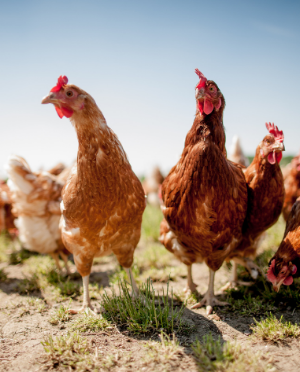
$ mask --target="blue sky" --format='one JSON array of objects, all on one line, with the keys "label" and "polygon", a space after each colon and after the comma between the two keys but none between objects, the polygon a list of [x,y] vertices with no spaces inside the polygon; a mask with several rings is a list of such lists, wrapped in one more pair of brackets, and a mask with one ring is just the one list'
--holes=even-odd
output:
[{"label": "blue sky", "polygon": [[69,164],[76,158],[77,142],[75,132],[68,119],[59,119],[52,105],[43,106],[39,102],[55,84],[59,74],[67,75],[70,82],[91,93],[106,118],[108,125],[115,131],[122,143],[136,173],[141,174],[149,171],[153,165],[160,164],[165,171],[176,163],[182,151],[185,137],[193,122],[195,111],[194,88],[197,82],[196,67],[209,79],[215,80],[226,99],[224,119],[228,149],[233,135],[239,134],[245,153],[252,154],[266,133],[264,123],[269,120],[284,130],[286,154],[293,154],[300,149],[299,92],[300,74],[300,2],[296,1],[168,1],[56,1],[6,1],[0,0],[0,85],[0,174],[7,159],[11,152],[25,157],[35,171],[41,166],[49,168],[59,161]]}]

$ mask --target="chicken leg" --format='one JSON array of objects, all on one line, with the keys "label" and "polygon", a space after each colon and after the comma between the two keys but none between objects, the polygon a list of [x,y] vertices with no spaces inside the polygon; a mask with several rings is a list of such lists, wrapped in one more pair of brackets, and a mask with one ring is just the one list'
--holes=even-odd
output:
[{"label": "chicken leg", "polygon": [[238,264],[240,264],[246,268],[249,272],[251,276],[253,279],[257,279],[258,276],[261,272],[259,268],[253,261],[248,258],[244,258],[237,257],[233,258],[232,272],[232,276],[230,280],[226,285],[221,288],[222,292],[228,289],[233,289],[238,287],[239,286],[250,286],[254,284],[253,282],[247,282],[238,280],[237,272],[237,268]]},{"label": "chicken leg", "polygon": [[230,305],[226,302],[219,301],[215,296],[214,293],[214,281],[215,273],[213,270],[209,269],[209,284],[208,289],[203,298],[200,302],[192,306],[191,309],[195,309],[204,306],[206,303],[206,311],[207,315],[211,314],[213,309],[213,306],[217,305],[218,306],[223,306]]},{"label": "chicken leg", "polygon": [[193,282],[192,275],[192,265],[188,265],[187,268],[187,286],[184,290],[185,293],[189,292],[193,293],[196,292],[197,285]]}]

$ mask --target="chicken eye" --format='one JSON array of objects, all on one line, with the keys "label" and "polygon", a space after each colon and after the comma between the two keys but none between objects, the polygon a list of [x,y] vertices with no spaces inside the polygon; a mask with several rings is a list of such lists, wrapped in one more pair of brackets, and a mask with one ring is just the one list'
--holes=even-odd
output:
[{"label": "chicken eye", "polygon": [[210,91],[214,91],[214,88],[212,87],[209,88]]},{"label": "chicken eye", "polygon": [[66,94],[68,97],[72,97],[74,95],[72,91],[67,91]]}]

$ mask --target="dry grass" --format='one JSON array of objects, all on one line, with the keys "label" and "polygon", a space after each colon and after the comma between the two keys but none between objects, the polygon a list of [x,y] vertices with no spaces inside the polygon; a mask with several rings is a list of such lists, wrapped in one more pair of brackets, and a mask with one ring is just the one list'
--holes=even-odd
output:
[{"label": "dry grass", "polygon": [[278,320],[271,312],[267,318],[259,322],[255,318],[255,325],[250,328],[253,330],[253,336],[252,334],[253,339],[257,339],[268,342],[275,343],[284,342],[292,338],[300,338],[300,328],[298,324],[293,324],[284,321],[282,316]]}]

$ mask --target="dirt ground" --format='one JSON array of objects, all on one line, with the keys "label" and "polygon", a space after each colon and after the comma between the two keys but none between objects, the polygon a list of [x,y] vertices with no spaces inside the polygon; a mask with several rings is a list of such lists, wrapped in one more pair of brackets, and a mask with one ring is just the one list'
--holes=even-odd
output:
[{"label": "dirt ground", "polygon": [[[190,346],[192,342],[211,332],[214,337],[220,336],[224,340],[236,341],[240,344],[254,351],[262,352],[266,360],[274,366],[274,370],[294,372],[300,371],[300,341],[294,340],[276,345],[251,339],[251,331],[249,327],[254,322],[252,316],[242,316],[237,312],[225,312],[217,307],[212,315],[206,316],[204,308],[192,310],[190,304],[185,308],[183,317],[195,327],[189,335],[177,335],[181,347],[175,356],[166,364],[155,363],[151,359],[147,359],[146,346],[152,337],[137,336],[117,327],[99,332],[89,332],[84,334],[95,349],[97,355],[109,356],[114,359],[107,368],[111,371],[198,371],[197,366]],[[45,371],[53,369],[49,364],[41,342],[48,335],[58,336],[66,334],[68,330],[68,323],[56,325],[50,324],[49,319],[51,313],[60,305],[54,302],[49,303],[44,311],[39,312],[23,303],[30,297],[42,298],[41,293],[30,293],[30,295],[21,295],[15,291],[18,284],[24,277],[24,264],[10,265],[2,263],[0,268],[4,267],[9,279],[0,284],[0,371],[10,372],[21,371]],[[117,268],[116,261],[112,258],[94,265],[90,283],[97,283],[105,289],[109,288],[109,277]],[[203,294],[207,288],[208,278],[208,269],[203,263],[194,266],[194,280],[198,285],[198,292]],[[229,279],[230,273],[226,267],[221,267],[216,276],[216,286],[217,294],[221,294],[219,290]],[[299,309],[288,308],[276,316],[283,314],[285,319],[294,323],[300,323],[300,314]],[[185,286],[185,278],[180,277],[170,283],[175,293],[182,293]],[[162,288],[166,289],[167,284],[157,282],[153,284],[157,290]],[[81,295],[74,300],[73,305],[80,307]],[[183,265],[174,260],[171,266],[178,266]],[[99,306],[99,301],[92,300],[95,307]],[[159,341],[159,337],[155,334],[151,339]]]}]

